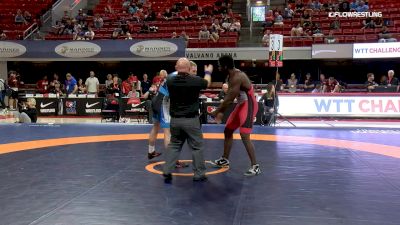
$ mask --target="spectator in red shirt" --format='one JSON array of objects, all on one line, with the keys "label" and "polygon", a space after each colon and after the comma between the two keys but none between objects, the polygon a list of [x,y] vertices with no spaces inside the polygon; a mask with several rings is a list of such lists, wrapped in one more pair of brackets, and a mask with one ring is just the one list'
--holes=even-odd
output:
[{"label": "spectator in red shirt", "polygon": [[180,13],[181,19],[186,21],[191,19],[191,12],[189,10],[188,6],[185,6],[184,10]]},{"label": "spectator in red shirt", "polygon": [[340,87],[337,81],[334,77],[329,77],[329,79],[325,81],[324,88],[324,93],[334,93],[339,92],[340,88]]},{"label": "spectator in red shirt", "polygon": [[39,93],[44,94],[49,93],[49,82],[46,74],[42,79],[37,82],[37,86]]},{"label": "spectator in red shirt", "polygon": [[11,110],[16,109],[18,104],[18,90],[20,82],[19,80],[19,76],[15,71],[11,71],[9,74],[8,82],[8,86],[13,90],[11,96],[9,96],[9,106]]}]

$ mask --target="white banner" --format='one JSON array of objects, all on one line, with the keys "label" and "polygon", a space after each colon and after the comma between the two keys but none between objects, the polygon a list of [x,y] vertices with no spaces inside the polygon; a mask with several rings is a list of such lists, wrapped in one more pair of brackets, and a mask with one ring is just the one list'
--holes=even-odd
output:
[{"label": "white banner", "polygon": [[400,42],[388,42],[386,43],[355,43],[353,47],[353,58],[393,58],[400,57]]},{"label": "white banner", "polygon": [[320,117],[328,116],[349,117],[400,117],[400,96],[291,96],[281,95],[279,98],[279,113],[284,116],[293,117],[307,117],[311,116]]}]

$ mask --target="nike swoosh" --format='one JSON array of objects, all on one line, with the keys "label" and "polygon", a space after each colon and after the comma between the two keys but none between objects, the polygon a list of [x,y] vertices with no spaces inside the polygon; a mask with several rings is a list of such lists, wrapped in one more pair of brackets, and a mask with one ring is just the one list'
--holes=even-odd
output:
[{"label": "nike swoosh", "polygon": [[336,50],[314,50],[313,52],[312,50],[312,55],[316,55],[320,53],[336,53]]},{"label": "nike swoosh", "polygon": [[48,104],[43,104],[43,101],[40,105],[41,108],[45,108],[50,105],[54,103],[55,102],[46,103]]},{"label": "nike swoosh", "polygon": [[97,102],[92,104],[86,103],[86,108],[91,108],[96,105],[100,103],[101,102]]}]

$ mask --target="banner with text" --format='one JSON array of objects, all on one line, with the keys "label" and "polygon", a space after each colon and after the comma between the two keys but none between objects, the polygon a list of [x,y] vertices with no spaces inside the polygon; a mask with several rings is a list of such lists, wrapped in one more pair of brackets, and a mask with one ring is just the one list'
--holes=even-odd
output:
[{"label": "banner with text", "polygon": [[153,59],[156,60],[167,58],[177,58],[185,56],[185,44],[183,39],[166,39],[162,40],[108,40],[86,41],[0,41],[0,60],[9,59],[27,58],[30,59],[47,59],[51,58],[56,59],[63,59],[108,58],[143,59],[149,60]]},{"label": "banner with text", "polygon": [[355,43],[353,47],[353,58],[357,59],[358,58],[396,58],[400,57],[400,42],[388,42],[386,43]]},{"label": "banner with text", "polygon": [[348,117],[400,117],[400,96],[289,96],[281,95],[279,98],[279,111],[283,116],[294,117],[308,117],[312,116],[319,117],[329,116]]}]

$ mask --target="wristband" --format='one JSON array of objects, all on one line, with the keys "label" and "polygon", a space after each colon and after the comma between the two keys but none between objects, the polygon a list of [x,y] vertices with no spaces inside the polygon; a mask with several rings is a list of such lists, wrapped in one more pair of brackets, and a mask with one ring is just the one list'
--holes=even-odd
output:
[{"label": "wristband", "polygon": [[209,71],[205,71],[205,75],[211,75],[211,72]]}]

